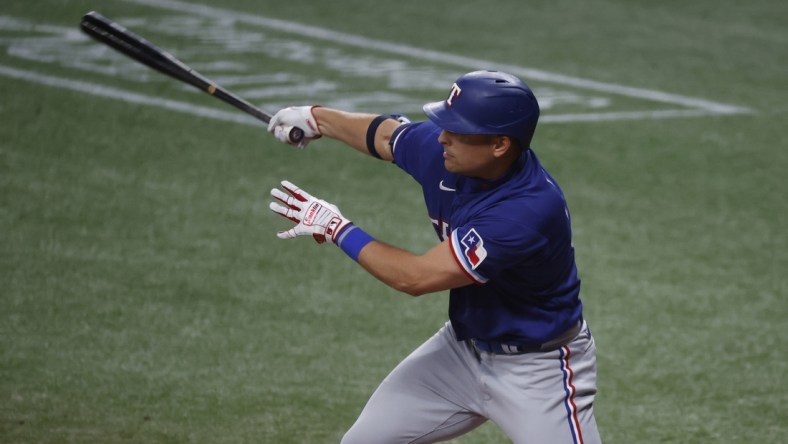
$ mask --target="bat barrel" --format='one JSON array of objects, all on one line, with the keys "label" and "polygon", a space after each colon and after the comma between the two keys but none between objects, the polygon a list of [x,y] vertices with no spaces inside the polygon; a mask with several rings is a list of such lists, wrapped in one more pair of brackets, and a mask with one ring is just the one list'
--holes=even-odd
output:
[{"label": "bat barrel", "polygon": [[[241,110],[266,123],[270,122],[272,116],[264,111],[205,77],[169,53],[158,47],[144,38],[132,32],[96,11],[91,11],[83,16],[80,24],[81,30],[96,40],[151,68],[195,87]],[[295,127],[290,130],[289,136],[292,143],[298,143],[304,138],[304,132],[299,128]]]}]

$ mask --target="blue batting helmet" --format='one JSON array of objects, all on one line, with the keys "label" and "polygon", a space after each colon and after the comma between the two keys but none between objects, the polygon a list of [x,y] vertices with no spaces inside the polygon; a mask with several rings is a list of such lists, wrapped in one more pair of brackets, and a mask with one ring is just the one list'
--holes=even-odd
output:
[{"label": "blue batting helmet", "polygon": [[531,89],[520,79],[512,75],[496,71],[475,71],[459,77],[453,84],[447,100],[425,104],[423,109],[428,118],[441,128],[448,131],[463,134],[506,135],[517,139],[523,149],[528,148],[534,133],[540,112],[538,103]]}]

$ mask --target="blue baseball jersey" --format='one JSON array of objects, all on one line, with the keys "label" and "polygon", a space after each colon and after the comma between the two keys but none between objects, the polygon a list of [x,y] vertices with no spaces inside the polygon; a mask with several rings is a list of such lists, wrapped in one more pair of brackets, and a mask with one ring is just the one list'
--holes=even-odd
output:
[{"label": "blue baseball jersey", "polygon": [[402,125],[392,137],[393,161],[421,185],[428,213],[441,240],[448,240],[457,263],[476,284],[450,290],[449,318],[459,340],[472,339],[522,345],[538,345],[551,340],[576,324],[582,315],[582,304],[579,297],[580,281],[576,268],[569,213],[563,193],[554,179],[542,166],[533,150],[527,149],[503,177],[490,181],[467,177],[449,172],[444,168],[443,148],[438,139],[441,129],[431,121]]}]

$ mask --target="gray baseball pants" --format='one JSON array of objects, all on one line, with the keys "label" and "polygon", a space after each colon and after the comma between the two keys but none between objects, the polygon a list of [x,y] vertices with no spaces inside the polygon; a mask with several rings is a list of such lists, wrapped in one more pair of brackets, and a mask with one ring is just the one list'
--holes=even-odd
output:
[{"label": "gray baseball pants", "polygon": [[596,392],[596,346],[587,325],[584,321],[577,336],[565,345],[552,351],[513,355],[495,354],[479,351],[466,341],[458,341],[449,322],[407,357],[385,378],[371,397],[355,423],[342,439],[342,444],[405,443],[431,443],[449,440],[472,430],[488,420],[494,421],[514,443],[533,444],[601,444],[593,412],[593,404]]}]

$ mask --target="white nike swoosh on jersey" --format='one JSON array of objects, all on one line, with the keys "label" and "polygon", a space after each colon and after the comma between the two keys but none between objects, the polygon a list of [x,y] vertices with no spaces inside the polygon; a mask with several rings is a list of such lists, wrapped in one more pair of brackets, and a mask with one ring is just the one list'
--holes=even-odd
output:
[{"label": "white nike swoosh on jersey", "polygon": [[452,188],[447,187],[444,185],[442,179],[441,182],[439,184],[439,189],[443,191],[453,192],[457,190]]}]

